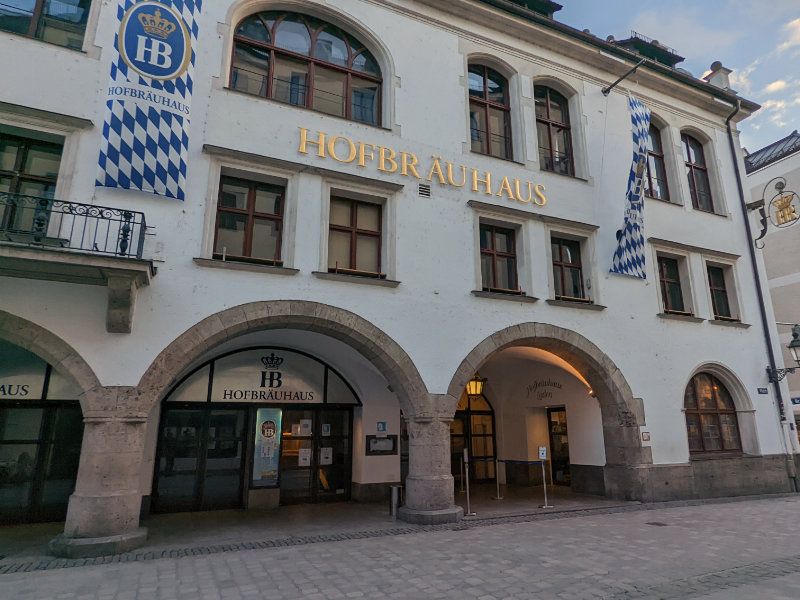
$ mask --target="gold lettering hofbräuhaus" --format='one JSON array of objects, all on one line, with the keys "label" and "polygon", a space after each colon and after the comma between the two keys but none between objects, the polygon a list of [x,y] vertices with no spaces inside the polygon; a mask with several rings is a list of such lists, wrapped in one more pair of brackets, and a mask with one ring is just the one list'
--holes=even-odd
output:
[{"label": "gold lettering hofbr\u00e4uhaus", "polygon": [[[423,168],[416,153],[360,141],[356,142],[344,135],[329,135],[322,131],[311,132],[308,128],[300,127],[298,152],[305,155],[314,154],[321,159],[332,159],[337,162],[345,164],[355,163],[359,168],[366,168],[369,163],[373,163],[379,172],[424,180],[419,171]],[[469,178],[471,191],[526,204],[532,204],[542,207],[547,203],[544,185],[505,176],[495,178],[500,184],[496,191],[492,188],[494,173],[445,161],[439,155],[431,155],[429,169],[421,171],[426,174],[425,180],[430,182],[437,181],[439,185],[457,188],[466,188]]]}]

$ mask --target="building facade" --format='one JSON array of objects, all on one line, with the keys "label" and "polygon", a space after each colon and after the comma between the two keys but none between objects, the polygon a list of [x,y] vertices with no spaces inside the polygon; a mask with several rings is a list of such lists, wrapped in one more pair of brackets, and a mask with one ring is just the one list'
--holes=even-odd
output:
[{"label": "building facade", "polygon": [[[765,236],[761,242],[772,307],[777,324],[782,347],[784,364],[789,367],[797,366],[787,347],[792,338],[792,326],[800,323],[800,312],[796,300],[800,295],[800,275],[792,257],[795,250],[800,249],[800,238],[796,229],[792,228],[798,218],[796,193],[800,186],[800,134],[795,130],[790,135],[746,156],[747,183],[750,195],[748,202],[760,203],[763,199],[766,221],[762,222],[754,217],[753,222]],[[800,373],[787,373],[787,378],[795,424],[800,418]],[[781,203],[781,199],[789,197],[789,203]]]},{"label": "building facade", "polygon": [[[705,80],[680,70],[678,53],[640,35],[616,43],[567,27],[553,17],[559,5],[545,1],[312,0],[206,2],[186,31],[164,3],[105,3],[80,0],[59,12],[40,0],[32,14],[0,8],[3,89],[0,93],[0,190],[3,218],[0,234],[0,371],[4,521],[66,519],[53,551],[73,555],[130,548],[147,535],[139,520],[149,512],[276,507],[288,503],[383,499],[393,483],[406,487],[401,517],[419,523],[459,519],[453,491],[467,447],[472,480],[537,485],[539,447],[545,447],[550,480],[580,492],[647,501],[794,490],[794,451],[764,371],[765,340],[775,329],[763,327],[735,170],[726,124],[734,125],[759,107],[728,90],[726,69],[717,63]],[[188,137],[155,128],[150,141],[185,148],[186,173],[147,160],[148,142],[134,136],[137,124],[108,116],[113,97],[146,102],[143,81],[117,89],[116,34],[131,70],[144,59],[165,70],[181,50],[167,44],[173,35],[196,36]],[[652,111],[645,181],[645,279],[608,274],[624,215],[631,152],[630,93]],[[129,183],[115,171],[115,186],[98,186],[98,154],[108,185],[112,164],[137,163],[149,175]],[[181,193],[132,191],[170,178],[181,183]],[[602,90],[643,59],[641,67],[606,95]],[[484,382],[481,395],[466,395],[468,381]],[[125,28],[142,26],[128,48]]]}]

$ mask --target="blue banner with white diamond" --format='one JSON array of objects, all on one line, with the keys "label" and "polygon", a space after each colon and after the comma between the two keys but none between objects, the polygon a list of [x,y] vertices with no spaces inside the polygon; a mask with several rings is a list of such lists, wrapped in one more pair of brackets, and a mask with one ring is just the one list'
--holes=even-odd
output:
[{"label": "blue banner with white diamond", "polygon": [[117,11],[119,26],[114,45],[116,53],[112,62],[106,102],[107,107],[99,158],[99,172],[96,185],[144,191],[183,200],[185,191],[193,68],[198,30],[197,18],[200,12],[202,0],[119,0]]},{"label": "blue banner with white diamond", "polygon": [[645,245],[643,215],[643,179],[647,167],[650,118],[650,111],[642,102],[631,96],[629,102],[632,125],[633,149],[633,159],[628,181],[623,229],[617,230],[617,239],[618,245],[613,258],[610,272],[642,279],[646,279],[645,264]]}]

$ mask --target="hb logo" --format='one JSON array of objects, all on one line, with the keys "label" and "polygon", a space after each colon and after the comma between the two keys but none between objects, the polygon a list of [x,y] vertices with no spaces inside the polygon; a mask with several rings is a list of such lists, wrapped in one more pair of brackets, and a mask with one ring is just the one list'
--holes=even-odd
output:
[{"label": "hb logo", "polygon": [[125,12],[121,24],[118,39],[120,57],[133,70],[146,77],[161,80],[174,79],[185,73],[191,59],[191,42],[188,30],[181,16],[170,6],[154,1],[146,1],[135,4]]},{"label": "hb logo", "polygon": [[278,388],[282,387],[282,373],[276,369],[282,364],[284,359],[275,355],[273,352],[268,356],[261,357],[261,362],[267,370],[262,371],[261,383],[261,387]]}]

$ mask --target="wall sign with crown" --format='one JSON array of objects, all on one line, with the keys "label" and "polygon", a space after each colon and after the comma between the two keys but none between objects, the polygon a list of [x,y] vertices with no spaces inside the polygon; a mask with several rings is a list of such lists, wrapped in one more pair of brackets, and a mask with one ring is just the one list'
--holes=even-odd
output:
[{"label": "wall sign with crown", "polygon": [[796,192],[786,189],[787,185],[786,179],[782,177],[776,177],[769,181],[765,186],[760,200],[747,204],[748,209],[758,211],[761,229],[758,237],[754,240],[756,247],[763,248],[766,243],[761,240],[767,235],[770,222],[775,228],[783,228],[791,226],[800,221],[800,197]]},{"label": "wall sign with crown", "polygon": [[211,397],[212,401],[233,402],[293,403],[312,404],[324,402],[325,389],[325,368],[323,364],[301,353],[282,349],[260,349],[242,352],[218,359],[215,363]]},{"label": "wall sign with crown", "polygon": [[198,21],[202,0],[119,0],[117,15],[120,25],[113,44],[118,55],[113,59],[107,93],[107,110],[99,159],[99,173],[95,185],[144,191],[184,200],[187,169],[188,137],[193,80],[192,75],[198,31]]}]

